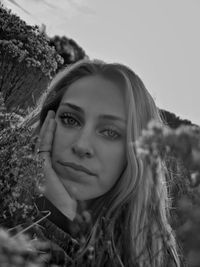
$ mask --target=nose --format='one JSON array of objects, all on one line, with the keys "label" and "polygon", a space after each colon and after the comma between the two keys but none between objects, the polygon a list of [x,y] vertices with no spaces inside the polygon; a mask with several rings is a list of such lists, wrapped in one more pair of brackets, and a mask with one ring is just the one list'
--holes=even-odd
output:
[{"label": "nose", "polygon": [[72,145],[71,148],[73,153],[77,155],[77,156],[81,158],[85,157],[90,158],[94,155],[94,152],[91,141],[91,134],[89,134],[87,130],[82,130],[79,134],[75,141]]}]

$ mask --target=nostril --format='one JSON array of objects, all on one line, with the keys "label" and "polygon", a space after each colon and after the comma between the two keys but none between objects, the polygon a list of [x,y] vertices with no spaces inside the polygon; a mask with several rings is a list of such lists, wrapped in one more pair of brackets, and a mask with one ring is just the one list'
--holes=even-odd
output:
[{"label": "nostril", "polygon": [[72,152],[80,157],[85,157],[83,156],[90,157],[92,156],[92,151],[91,151],[87,148],[85,148],[81,147],[76,144],[75,146],[75,143],[72,147]]}]

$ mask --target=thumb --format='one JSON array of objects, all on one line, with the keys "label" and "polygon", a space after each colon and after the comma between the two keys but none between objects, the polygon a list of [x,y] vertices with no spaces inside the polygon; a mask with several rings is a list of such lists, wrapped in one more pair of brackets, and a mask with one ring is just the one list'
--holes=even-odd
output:
[{"label": "thumb", "polygon": [[61,182],[58,177],[53,176],[49,176],[46,180],[44,192],[44,194],[47,198],[49,200],[66,216],[71,220],[73,220],[75,217],[76,216],[77,204],[76,200],[72,198],[65,188]]},{"label": "thumb", "polygon": [[71,220],[72,220],[76,217],[77,204],[76,200],[72,197],[73,195],[73,187],[68,190],[64,187],[62,183],[57,174],[52,167],[51,159],[50,157],[50,153],[46,152],[44,154],[43,152],[44,165],[45,183],[44,194],[47,198],[50,201],[66,216]]}]

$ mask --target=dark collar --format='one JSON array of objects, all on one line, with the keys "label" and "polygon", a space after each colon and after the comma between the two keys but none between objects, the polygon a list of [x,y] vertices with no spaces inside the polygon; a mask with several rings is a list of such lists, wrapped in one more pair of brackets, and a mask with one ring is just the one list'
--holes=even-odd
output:
[{"label": "dark collar", "polygon": [[71,237],[76,237],[78,233],[80,230],[80,228],[76,220],[72,221],[68,218],[58,209],[54,206],[52,202],[51,202],[45,197],[43,196],[36,199],[36,204],[40,212],[41,211],[50,211],[50,215],[46,218],[49,220],[65,232],[73,236]]}]

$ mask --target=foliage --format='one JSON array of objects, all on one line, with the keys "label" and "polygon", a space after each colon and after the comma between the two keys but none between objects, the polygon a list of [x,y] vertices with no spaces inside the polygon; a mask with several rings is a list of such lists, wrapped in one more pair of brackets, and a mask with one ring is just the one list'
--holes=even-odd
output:
[{"label": "foliage", "polygon": [[175,129],[181,126],[185,125],[190,126],[195,125],[190,121],[185,119],[181,119],[181,118],[177,116],[173,113],[166,110],[160,109],[160,113],[163,119],[170,128]]},{"label": "foliage", "polygon": [[152,121],[149,125],[147,130],[143,130],[142,135],[136,143],[137,148],[140,155],[145,155],[151,164],[159,157],[164,160],[168,155],[174,155],[177,159],[179,158],[184,164],[187,169],[191,174],[189,177],[192,186],[198,186],[200,182],[200,175],[199,177],[200,170],[200,166],[199,162],[200,158],[200,128],[193,126],[194,127],[182,126],[175,130],[167,128],[153,122]]},{"label": "foliage", "polygon": [[[173,157],[182,170],[181,175],[178,181],[176,175],[171,178],[176,180],[168,181],[177,189],[171,188],[172,196],[172,206],[174,210],[172,210],[173,219],[172,222],[173,227],[176,231],[177,239],[187,263],[189,267],[196,267],[200,266],[200,259],[199,255],[200,245],[200,235],[199,231],[200,215],[199,208],[200,210],[200,128],[193,126],[181,126],[175,130],[164,127],[157,123],[151,122],[149,125],[147,130],[144,130],[142,135],[135,145],[136,145],[137,151],[140,156],[145,158],[149,164],[150,164],[155,176],[157,175],[157,168],[159,168],[158,163],[160,159],[165,160]],[[177,190],[178,182],[180,185],[181,191]]]},{"label": "foliage", "polygon": [[20,114],[24,113],[26,115],[40,103],[47,90],[50,81],[56,72],[56,70],[62,65],[63,60],[55,50],[55,48],[49,45],[49,40],[44,34],[40,32],[38,27],[28,25],[16,15],[11,13],[11,11],[6,9],[0,3],[0,90],[3,95],[7,109],[16,113]]},{"label": "foliage", "polygon": [[[41,171],[42,165],[42,161],[34,156],[33,152],[35,141],[31,136],[31,129],[25,126],[18,126],[13,124],[7,125],[7,120],[10,115],[6,114],[5,120],[1,119],[1,125],[4,121],[6,126],[0,132],[0,171],[1,169],[0,178],[0,204],[1,202],[0,211],[0,224],[9,227],[13,227],[27,218],[34,219],[34,198],[40,195],[38,187],[42,182],[43,177]],[[12,118],[13,114],[9,117]]]},{"label": "foliage", "polygon": [[49,41],[44,34],[40,33],[38,26],[29,26],[15,14],[11,14],[11,11],[7,10],[0,4],[0,34],[1,38],[0,43],[0,56],[5,58],[5,54],[10,57],[18,63],[24,62],[28,68],[31,66],[35,68],[39,68],[42,72],[44,74],[51,77],[55,72],[58,67],[62,64],[62,59],[56,52],[54,48],[49,46]]},{"label": "foliage", "polygon": [[64,65],[68,65],[85,58],[86,57],[87,57],[84,50],[72,39],[70,39],[64,36],[61,37],[57,35],[50,39],[50,45],[54,47],[59,54],[64,60]]},{"label": "foliage", "polygon": [[0,266],[3,267],[13,267],[11,266],[20,267],[43,267],[48,258],[48,254],[43,254],[39,255],[38,251],[42,250],[42,251],[48,247],[48,243],[42,242],[36,239],[35,240],[31,240],[28,235],[22,234],[18,234],[14,236],[13,236],[6,230],[2,228],[0,228]]}]

